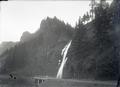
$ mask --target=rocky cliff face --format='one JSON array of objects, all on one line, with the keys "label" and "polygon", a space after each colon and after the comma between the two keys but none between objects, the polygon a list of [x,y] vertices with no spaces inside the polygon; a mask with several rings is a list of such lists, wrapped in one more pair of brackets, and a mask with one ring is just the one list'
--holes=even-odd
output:
[{"label": "rocky cliff face", "polygon": [[33,38],[33,35],[27,31],[23,32],[23,33],[20,39],[21,42],[25,42],[31,40],[29,39]]},{"label": "rocky cliff face", "polygon": [[24,33],[22,37],[20,42],[13,48],[4,53],[2,57],[7,56],[5,60],[4,66],[1,69],[1,73],[6,73],[6,74],[10,73],[26,75],[41,75],[56,76],[59,67],[58,62],[58,61],[62,59],[61,56],[61,52],[66,43],[72,38],[73,30],[73,29],[70,25],[66,25],[64,22],[59,20],[55,17],[56,18],[49,18],[45,19],[41,22],[40,29],[38,30],[33,34],[28,34]]}]

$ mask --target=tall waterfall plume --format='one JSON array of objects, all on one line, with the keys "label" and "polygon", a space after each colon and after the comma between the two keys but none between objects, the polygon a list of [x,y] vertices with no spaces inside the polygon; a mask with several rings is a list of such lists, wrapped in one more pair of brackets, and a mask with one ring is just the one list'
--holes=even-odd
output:
[{"label": "tall waterfall plume", "polygon": [[57,78],[61,79],[62,78],[63,70],[65,64],[68,58],[67,55],[68,50],[71,44],[72,40],[62,49],[61,56],[62,54],[63,58],[62,61],[57,74]]}]

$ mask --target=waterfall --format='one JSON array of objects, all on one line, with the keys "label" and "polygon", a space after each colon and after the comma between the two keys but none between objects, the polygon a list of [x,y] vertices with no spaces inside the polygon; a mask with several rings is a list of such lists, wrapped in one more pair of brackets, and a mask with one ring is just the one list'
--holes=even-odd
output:
[{"label": "waterfall", "polygon": [[67,56],[66,58],[68,50],[71,44],[72,40],[62,49],[61,55],[63,56],[62,62],[60,66],[57,74],[57,78],[61,79],[62,78],[63,70],[65,64],[68,58]]}]

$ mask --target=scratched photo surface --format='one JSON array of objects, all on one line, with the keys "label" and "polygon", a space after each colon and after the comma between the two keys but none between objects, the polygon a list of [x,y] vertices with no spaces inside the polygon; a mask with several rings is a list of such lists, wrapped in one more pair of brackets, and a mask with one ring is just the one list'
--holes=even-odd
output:
[{"label": "scratched photo surface", "polygon": [[0,87],[120,87],[120,0],[1,0],[0,3]]}]

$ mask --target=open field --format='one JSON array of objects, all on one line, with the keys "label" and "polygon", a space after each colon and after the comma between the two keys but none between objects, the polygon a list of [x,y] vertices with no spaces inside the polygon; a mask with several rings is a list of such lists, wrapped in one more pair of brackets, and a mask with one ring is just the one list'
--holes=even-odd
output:
[{"label": "open field", "polygon": [[110,82],[106,81],[102,82],[103,81],[91,81],[79,80],[81,81],[75,80],[68,80],[60,79],[62,80],[56,79],[57,80],[54,79],[50,79],[52,80],[47,80],[38,86],[39,87],[116,87],[116,82],[112,82],[108,81]]},{"label": "open field", "polygon": [[43,82],[39,83],[40,84],[35,83],[35,79],[34,78],[29,80],[27,79],[29,78],[26,79],[27,81],[20,79],[22,80],[16,80],[18,79],[14,80],[6,80],[6,83],[4,79],[4,83],[1,82],[0,87],[116,87],[116,85],[117,83],[113,81],[97,81],[83,80],[78,80],[64,79],[49,78],[41,78],[37,77],[41,80],[45,80]]}]

